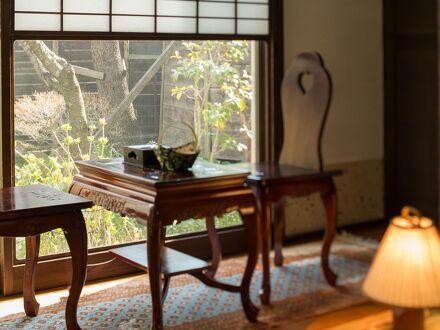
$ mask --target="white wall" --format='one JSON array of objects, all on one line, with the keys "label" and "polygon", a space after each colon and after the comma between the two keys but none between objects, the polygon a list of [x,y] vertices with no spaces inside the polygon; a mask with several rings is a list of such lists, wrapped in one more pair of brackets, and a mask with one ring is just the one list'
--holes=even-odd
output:
[{"label": "white wall", "polygon": [[[383,71],[382,18],[382,0],[284,0],[284,31],[285,65],[286,71],[295,55],[304,50],[315,50],[321,54],[333,80],[333,97],[323,141],[324,164],[330,169],[343,169],[343,175],[335,178],[338,196],[338,225],[345,225],[379,219],[383,218],[384,211],[383,184]],[[308,197],[287,200],[286,213],[286,231],[289,235],[315,231],[324,228],[326,222],[325,211],[318,194]],[[287,140],[285,147],[289,148]]]},{"label": "white wall", "polygon": [[304,50],[317,50],[323,57],[326,65],[332,76],[334,89],[333,99],[324,137],[323,151],[325,163],[330,164],[383,158],[383,58],[382,35],[382,0],[284,0],[285,67],[287,69],[295,55]]}]

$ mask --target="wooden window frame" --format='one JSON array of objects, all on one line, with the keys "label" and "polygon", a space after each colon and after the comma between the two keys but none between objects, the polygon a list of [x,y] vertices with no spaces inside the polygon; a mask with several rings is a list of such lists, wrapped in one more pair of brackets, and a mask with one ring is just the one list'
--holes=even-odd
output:
[{"label": "wooden window frame", "polygon": [[[92,32],[76,32],[14,31],[14,0],[1,0],[1,97],[2,115],[1,120],[2,130],[1,141],[2,145],[1,152],[2,159],[1,172],[4,187],[13,186],[15,181],[14,166],[15,161],[14,150],[14,119],[13,112],[14,88],[13,65],[13,45],[16,40],[176,40],[229,40],[237,39],[261,41],[259,51],[262,59],[259,64],[260,79],[261,83],[259,97],[260,110],[258,115],[260,144],[257,151],[259,160],[273,161],[277,159],[281,148],[283,131],[279,94],[283,72],[283,17],[282,0],[269,0],[269,36],[235,35],[138,33]],[[15,261],[15,239],[3,237],[0,241],[0,295],[20,294],[24,265]],[[65,255],[56,259],[44,258],[39,262],[37,274],[37,289],[51,288],[68,284],[70,280],[70,257]],[[165,244],[203,258],[208,258],[209,246],[206,233],[195,233],[171,238]],[[244,241],[243,228],[239,226],[219,230],[224,254],[232,254],[244,251]],[[109,272],[91,275],[88,280],[121,275],[136,272],[137,270],[125,264],[120,264]],[[107,261],[109,256],[105,249],[95,249],[89,256],[89,264]],[[46,274],[51,276],[38,276],[38,274]]]}]

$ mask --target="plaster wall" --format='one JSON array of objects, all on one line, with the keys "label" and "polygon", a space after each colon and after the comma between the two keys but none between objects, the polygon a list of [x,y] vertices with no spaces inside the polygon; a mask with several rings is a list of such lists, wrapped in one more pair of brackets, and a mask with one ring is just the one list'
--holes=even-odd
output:
[{"label": "plaster wall", "polygon": [[[337,222],[341,225],[383,218],[384,203],[383,198],[383,155],[384,151],[383,112],[383,49],[382,26],[382,0],[284,0],[284,27],[285,69],[289,67],[296,54],[304,50],[314,50],[320,52],[332,77],[333,85],[333,97],[323,141],[323,151],[324,161],[327,167],[342,169],[344,174],[336,179],[339,201],[339,217]],[[287,201],[287,233],[292,234],[311,231],[323,228],[325,221],[325,213],[318,195],[307,198]],[[289,147],[287,142],[284,147]]]}]

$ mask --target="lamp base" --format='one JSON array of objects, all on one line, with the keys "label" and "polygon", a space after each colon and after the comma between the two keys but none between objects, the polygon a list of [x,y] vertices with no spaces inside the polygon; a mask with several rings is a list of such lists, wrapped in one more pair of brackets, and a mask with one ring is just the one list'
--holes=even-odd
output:
[{"label": "lamp base", "polygon": [[393,307],[393,311],[394,329],[397,330],[424,330],[424,309],[410,309]]}]

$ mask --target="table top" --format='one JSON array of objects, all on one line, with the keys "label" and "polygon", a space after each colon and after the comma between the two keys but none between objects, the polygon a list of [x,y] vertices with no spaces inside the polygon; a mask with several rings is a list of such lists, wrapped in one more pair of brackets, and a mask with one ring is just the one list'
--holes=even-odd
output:
[{"label": "table top", "polygon": [[247,187],[243,182],[249,173],[249,167],[241,164],[225,165],[215,164],[200,160],[196,161],[191,171],[179,172],[168,172],[155,169],[138,167],[130,164],[124,164],[122,158],[115,159],[82,161],[75,162],[80,172],[74,177],[71,187],[71,192],[92,199],[95,203],[115,212],[136,217],[146,221],[152,218],[153,213],[161,212],[162,223],[171,223],[176,219],[197,218],[212,214],[217,215],[235,209],[239,206],[249,214],[254,211],[254,200],[251,188]]},{"label": "table top", "polygon": [[338,170],[325,170],[321,171],[317,169],[309,168],[304,168],[291,165],[265,162],[251,164],[250,169],[251,174],[246,179],[246,183],[250,185],[268,185],[288,182],[320,179],[337,175],[340,175],[342,172]]},{"label": "table top", "polygon": [[71,211],[74,209],[80,209],[87,208],[92,206],[92,202],[84,198],[73,195],[68,193],[62,192],[44,185],[31,185],[29,186],[4,188],[0,189],[0,221],[3,220],[21,216],[21,217],[28,216],[61,213],[65,211]]},{"label": "table top", "polygon": [[211,163],[203,160],[198,159],[190,171],[174,172],[165,171],[155,168],[142,168],[129,164],[124,164],[122,157],[113,159],[101,160],[77,161],[76,163],[81,175],[88,177],[101,179],[108,177],[110,181],[114,180],[115,182],[119,180],[140,184],[144,186],[156,188],[170,186],[175,186],[181,184],[195,184],[208,181],[225,180],[234,178],[245,181],[250,185],[267,185],[287,182],[317,179],[339,175],[343,172],[336,170],[327,170],[321,171],[309,168],[303,168],[291,165],[265,162],[224,165]]},{"label": "table top", "polygon": [[190,171],[173,172],[165,171],[154,168],[142,168],[132,165],[124,163],[122,158],[114,158],[116,159],[81,161],[75,162],[81,174],[87,177],[98,177],[101,179],[110,176],[115,180],[126,180],[132,182],[136,182],[148,186],[152,186],[156,187],[176,185],[188,183],[199,183],[204,181],[223,180],[229,178],[240,178],[244,179],[249,173],[248,167],[215,164],[201,160],[197,160]]}]

